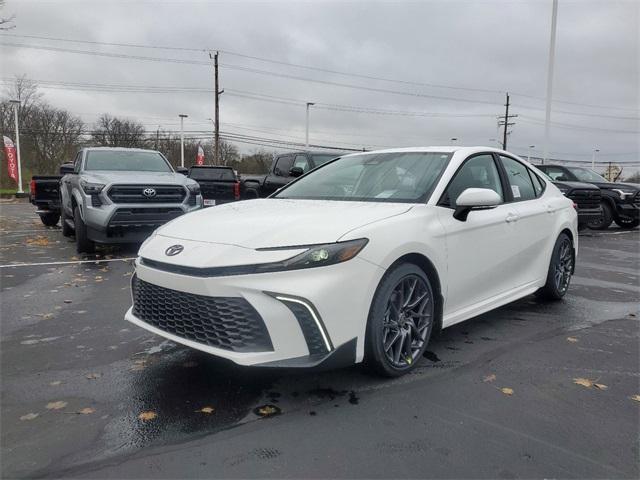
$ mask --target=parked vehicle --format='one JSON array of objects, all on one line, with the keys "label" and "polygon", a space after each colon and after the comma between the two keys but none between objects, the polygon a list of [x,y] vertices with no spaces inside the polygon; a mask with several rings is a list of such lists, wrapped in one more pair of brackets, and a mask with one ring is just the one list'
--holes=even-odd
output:
[{"label": "parked vehicle", "polygon": [[577,250],[577,215],[572,203],[539,170],[509,152],[488,148],[429,147],[397,149],[348,155],[330,162],[286,186],[270,198],[225,205],[196,212],[161,227],[141,247],[132,284],[133,305],[126,314],[126,320],[170,340],[245,365],[276,367],[332,367],[363,361],[376,372],[393,377],[410,371],[420,361],[432,333],[533,293],[561,300],[569,286]]},{"label": "parked vehicle", "polygon": [[597,221],[602,215],[602,209],[601,205],[602,195],[600,189],[594,185],[580,182],[560,181],[553,181],[553,183],[565,196],[573,201],[577,207],[578,217],[578,229],[582,230],[588,226],[590,222]]},{"label": "parked vehicle", "polygon": [[235,172],[231,167],[225,166],[203,166],[193,166],[189,169],[188,176],[200,184],[201,193],[205,207],[212,206],[235,201],[240,199],[240,182]]},{"label": "parked vehicle", "polygon": [[600,216],[589,222],[589,227],[598,230],[603,230],[609,227],[613,221],[622,228],[628,229],[637,227],[640,223],[640,184],[611,182],[590,169],[582,167],[570,167],[558,165],[540,165],[539,168],[554,180],[567,181],[587,182],[600,188],[602,196],[601,200],[602,212]]},{"label": "parked vehicle", "polygon": [[68,163],[60,166],[60,175],[43,176],[39,175],[33,176],[30,183],[29,201],[37,207],[36,213],[39,215],[42,222],[45,226],[56,226],[60,218],[60,181],[63,175],[73,171],[73,164]]},{"label": "parked vehicle", "polygon": [[296,152],[282,154],[275,156],[270,167],[269,172],[265,175],[242,175],[241,180],[244,198],[262,198],[270,195],[296,178],[313,169],[339,156],[339,153],[317,152]]},{"label": "parked vehicle", "polygon": [[158,151],[137,149],[100,147],[83,149],[75,156],[74,171],[63,176],[60,187],[62,232],[66,237],[75,234],[78,253],[93,251],[95,243],[134,243],[144,240],[155,228],[185,213],[201,208],[202,202],[199,185],[195,181],[175,172],[165,157]]}]

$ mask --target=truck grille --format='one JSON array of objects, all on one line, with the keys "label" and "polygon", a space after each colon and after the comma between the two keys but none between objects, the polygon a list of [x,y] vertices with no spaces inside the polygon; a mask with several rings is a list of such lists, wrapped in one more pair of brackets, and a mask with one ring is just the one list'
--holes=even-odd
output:
[{"label": "truck grille", "polygon": [[633,199],[633,203],[636,207],[640,208],[640,192],[637,192]]},{"label": "truck grille", "polygon": [[[113,185],[108,192],[108,196],[115,204],[132,203],[181,203],[185,200],[186,192],[182,186],[162,185],[147,185],[141,184],[139,185]],[[153,190],[155,194],[145,195],[144,191]]]},{"label": "truck grille", "polygon": [[133,314],[138,318],[159,329],[176,336],[214,347],[239,352],[250,352],[273,351],[272,343],[264,322],[258,313],[243,297],[212,297],[187,293],[161,287],[141,280],[135,276],[132,283],[133,295]]},{"label": "truck grille", "polygon": [[589,209],[598,208],[600,204],[601,200],[601,194],[600,190],[590,189],[576,189],[578,190],[573,190],[566,196],[577,204],[579,209]]}]

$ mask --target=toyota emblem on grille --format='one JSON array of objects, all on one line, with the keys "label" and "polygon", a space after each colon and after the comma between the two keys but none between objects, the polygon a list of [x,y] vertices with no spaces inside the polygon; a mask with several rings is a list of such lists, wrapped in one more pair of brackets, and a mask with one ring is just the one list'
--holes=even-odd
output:
[{"label": "toyota emblem on grille", "polygon": [[178,245],[173,245],[167,248],[165,252],[166,256],[174,256],[182,252],[184,248],[182,245],[176,244]]},{"label": "toyota emblem on grille", "polygon": [[146,188],[143,190],[143,194],[147,197],[151,198],[156,196],[156,190],[152,188]]}]

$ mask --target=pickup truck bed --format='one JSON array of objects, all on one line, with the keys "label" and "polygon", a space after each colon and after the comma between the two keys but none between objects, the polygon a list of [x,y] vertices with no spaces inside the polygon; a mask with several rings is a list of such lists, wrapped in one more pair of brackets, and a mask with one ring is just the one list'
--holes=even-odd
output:
[{"label": "pickup truck bed", "polygon": [[33,176],[30,185],[30,193],[29,198],[31,203],[37,207],[36,213],[39,215],[44,225],[49,226],[53,226],[57,224],[60,218],[60,175],[53,175],[51,176]]}]

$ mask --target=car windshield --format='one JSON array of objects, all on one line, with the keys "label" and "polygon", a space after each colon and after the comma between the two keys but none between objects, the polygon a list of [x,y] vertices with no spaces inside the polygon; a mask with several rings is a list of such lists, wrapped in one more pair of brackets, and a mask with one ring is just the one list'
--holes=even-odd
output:
[{"label": "car windshield", "polygon": [[586,182],[609,182],[605,178],[593,171],[589,169],[580,167],[567,167],[567,169],[577,177],[579,181]]},{"label": "car windshield", "polygon": [[103,151],[97,150],[88,152],[87,158],[85,163],[84,170],[91,171],[137,171],[160,172],[172,172],[173,170],[165,159],[158,152],[132,151]]},{"label": "car windshield", "polygon": [[235,180],[235,175],[233,169],[225,167],[192,167],[189,173],[189,177],[195,180],[222,180],[231,181]]},{"label": "car windshield", "polygon": [[286,187],[273,197],[280,198],[382,202],[415,203],[425,201],[432,190],[451,157],[451,153],[431,152],[398,152],[394,153],[360,154],[344,157],[325,165]]},{"label": "car windshield", "polygon": [[311,155],[314,165],[317,167],[327,162],[340,156],[339,154],[314,154],[312,155]]}]

